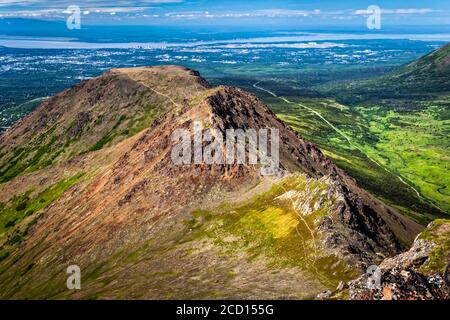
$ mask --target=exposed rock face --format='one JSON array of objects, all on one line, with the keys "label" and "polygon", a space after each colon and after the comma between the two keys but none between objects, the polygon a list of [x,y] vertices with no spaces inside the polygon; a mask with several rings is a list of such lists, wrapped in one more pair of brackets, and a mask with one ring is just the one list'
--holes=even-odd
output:
[{"label": "exposed rock face", "polygon": [[[335,184],[335,195],[341,200],[336,203],[334,209],[335,215],[325,218],[322,228],[328,236],[325,240],[325,245],[331,247],[336,248],[341,258],[358,264],[363,268],[380,260],[382,256],[388,256],[400,252],[400,245],[389,227],[380,215],[361,198],[357,194],[350,191],[341,185]],[[357,256],[358,261],[354,260]]]},{"label": "exposed rock face", "polygon": [[386,259],[380,264],[376,274],[365,274],[356,280],[351,282],[349,291],[351,299],[374,300],[372,299],[393,300],[418,300],[441,299],[450,299],[450,280],[449,276],[450,268],[450,220],[438,220],[429,225],[427,229],[422,234],[418,236],[410,250],[394,257]]},{"label": "exposed rock face", "polygon": [[268,128],[277,128],[280,133],[280,151],[281,165],[284,170],[293,172],[298,171],[305,172],[313,177],[330,177],[332,184],[331,192],[338,201],[336,202],[333,215],[326,218],[321,227],[327,235],[323,245],[333,249],[343,259],[362,268],[380,259],[379,253],[386,256],[400,252],[400,246],[392,231],[382,217],[389,217],[389,209],[359,188],[354,180],[347,175],[327,158],[323,154],[315,145],[305,140],[279,119],[257,98],[237,88],[224,87],[219,89],[206,100],[211,109],[211,116],[213,123],[213,127],[223,131],[229,128],[251,128],[255,129]]},{"label": "exposed rock face", "polygon": [[[260,184],[274,185],[280,181],[279,177],[270,181],[261,176],[259,165],[237,164],[210,164],[175,165],[170,156],[176,142],[170,137],[176,129],[190,129],[196,120],[223,132],[228,129],[254,129],[275,128],[279,130],[280,144],[280,177],[300,173],[308,177],[305,183],[326,179],[326,194],[300,194],[301,198],[316,207],[299,206],[300,213],[307,215],[310,210],[319,211],[325,201],[334,203],[321,214],[318,226],[322,249],[346,264],[362,269],[401,250],[395,234],[400,230],[405,234],[410,230],[407,220],[357,186],[356,182],[336,166],[313,144],[305,140],[281,121],[256,97],[237,88],[227,87],[210,88],[196,72],[183,68],[170,66],[162,67],[112,70],[103,76],[72,88],[51,99],[0,137],[0,144],[9,150],[0,160],[9,161],[16,148],[45,138],[49,133],[59,133],[51,140],[58,145],[68,145],[64,137],[78,138],[69,149],[49,149],[52,157],[65,156],[55,165],[18,177],[0,186],[1,202],[13,202],[14,196],[35,188],[41,191],[67,175],[82,172],[85,178],[64,193],[55,201],[0,237],[5,249],[19,260],[8,258],[0,262],[0,266],[5,272],[0,274],[1,290],[6,297],[53,297],[56,289],[41,291],[35,289],[61,279],[58,270],[75,261],[90,271],[92,287],[100,276],[94,271],[106,264],[113,264],[112,269],[116,271],[128,268],[129,258],[122,258],[135,254],[137,249],[143,247],[143,259],[134,266],[143,277],[160,264],[171,266],[184,257],[183,252],[172,249],[193,231],[186,227],[186,220],[195,209],[216,207]],[[19,289],[8,278],[10,272],[24,272],[26,277]],[[130,136],[128,128],[143,116],[146,127]],[[223,264],[214,245],[208,242],[210,260]],[[6,245],[22,230],[26,235],[18,247]],[[138,285],[132,275],[125,272],[120,279],[130,287]],[[151,253],[168,244],[162,261],[155,261]],[[131,289],[130,296],[139,293],[145,297],[160,297],[161,291],[144,296],[145,288]],[[186,265],[195,272],[204,267],[198,260],[188,260]],[[31,172],[24,158],[18,162]],[[200,295],[201,289],[195,291],[187,298]],[[291,221],[289,217],[281,216],[281,221]],[[253,270],[267,270],[258,265]],[[129,95],[134,103],[126,103]],[[110,290],[117,291],[117,285]]]}]

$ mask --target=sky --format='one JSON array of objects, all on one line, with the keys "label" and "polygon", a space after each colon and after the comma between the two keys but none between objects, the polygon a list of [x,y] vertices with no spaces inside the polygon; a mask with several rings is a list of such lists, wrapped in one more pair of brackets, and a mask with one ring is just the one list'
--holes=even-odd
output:
[{"label": "sky", "polygon": [[134,1],[122,0],[118,1],[104,0],[49,0],[45,1],[35,0],[0,0],[0,19],[11,18],[27,18],[45,20],[65,20],[70,13],[67,8],[72,5],[80,7],[83,23],[88,24],[106,25],[111,24],[150,25],[174,25],[178,26],[189,25],[283,25],[290,26],[345,25],[355,25],[365,23],[367,16],[367,8],[371,5],[376,5],[381,8],[382,20],[385,25],[450,25],[450,0],[430,0],[426,1],[410,0],[350,0],[346,1],[330,0],[313,1],[309,0],[230,0],[226,1],[212,0],[148,0]]}]

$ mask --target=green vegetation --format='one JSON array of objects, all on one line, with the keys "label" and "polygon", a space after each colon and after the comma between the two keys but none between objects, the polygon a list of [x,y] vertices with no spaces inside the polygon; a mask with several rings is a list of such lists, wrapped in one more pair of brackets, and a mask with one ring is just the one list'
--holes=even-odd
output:
[{"label": "green vegetation", "polygon": [[376,138],[376,143],[361,144],[365,153],[374,158],[385,167],[391,170],[415,187],[423,198],[435,205],[445,212],[450,213],[450,141],[448,137],[450,122],[448,115],[449,108],[438,101],[431,101],[421,111],[396,111],[381,107],[357,107],[356,109],[366,121],[369,134]]},{"label": "green vegetation", "polygon": [[260,85],[265,89],[281,91],[291,103],[287,103],[279,98],[264,94],[263,98],[277,115],[307,139],[317,144],[336,163],[357,180],[360,185],[421,223],[425,225],[444,212],[450,212],[450,176],[449,172],[450,144],[448,137],[450,121],[450,97],[443,96],[439,99],[415,102],[416,109],[395,108],[380,104],[362,104],[351,106],[341,104],[331,99],[299,97],[295,95],[295,90],[281,83],[264,82]]},{"label": "green vegetation", "polygon": [[0,262],[1,262],[7,258],[9,257],[10,253],[9,251],[4,250],[0,250]]},{"label": "green vegetation", "polygon": [[7,110],[0,110],[0,133],[6,128],[12,125],[17,121],[25,116],[31,112],[47,98],[43,97],[41,98],[37,98],[20,104],[7,109]]},{"label": "green vegetation", "polygon": [[430,254],[428,259],[421,267],[421,271],[425,273],[430,274],[437,272],[445,272],[446,266],[448,265],[450,257],[450,220],[446,219],[438,219],[433,221],[432,225],[423,232],[420,236],[420,238],[434,243],[435,246]]},{"label": "green vegetation", "polygon": [[[67,190],[81,179],[84,174],[80,173],[68,179],[62,180],[46,189],[35,196],[31,197],[33,190],[29,190],[23,194],[16,196],[7,204],[0,208],[0,235],[8,231],[23,221],[23,220],[32,215],[39,212],[57,199]],[[18,232],[12,236],[9,244],[14,244],[21,241],[25,234]]]},{"label": "green vegetation", "polygon": [[17,176],[26,172],[32,172],[43,168],[51,164],[56,148],[55,143],[57,139],[57,135],[52,135],[56,127],[52,127],[36,139],[35,143],[28,146],[15,149],[10,156],[6,156],[0,159],[3,166],[3,168],[0,172],[0,184],[11,180]]},{"label": "green vegetation", "polygon": [[246,202],[234,205],[223,205],[213,211],[198,210],[193,213],[193,219],[188,222],[188,226],[192,232],[185,241],[191,241],[200,239],[204,237],[211,238],[215,243],[223,248],[227,254],[245,251],[253,259],[263,256],[269,258],[274,268],[291,267],[297,267],[312,273],[326,286],[334,289],[340,280],[348,280],[355,276],[355,272],[336,257],[326,252],[321,246],[322,233],[317,229],[323,217],[329,213],[334,200],[325,198],[326,191],[328,186],[326,181],[309,179],[302,175],[294,175],[286,178],[272,187],[268,192],[258,195]]},{"label": "green vegetation", "polygon": [[114,139],[114,138],[117,134],[115,131],[126,118],[125,114],[119,117],[119,118],[115,125],[112,127],[111,131],[99,140],[95,145],[91,147],[89,151],[96,151],[101,149],[107,144]]},{"label": "green vegetation", "polygon": [[415,61],[407,64],[395,71],[383,76],[361,81],[329,83],[319,87],[329,95],[344,103],[350,104],[380,102],[384,100],[407,100],[405,108],[409,110],[416,100],[432,100],[442,94],[448,94],[450,91],[450,79],[449,75],[450,69],[450,43],[439,49],[430,53]]}]

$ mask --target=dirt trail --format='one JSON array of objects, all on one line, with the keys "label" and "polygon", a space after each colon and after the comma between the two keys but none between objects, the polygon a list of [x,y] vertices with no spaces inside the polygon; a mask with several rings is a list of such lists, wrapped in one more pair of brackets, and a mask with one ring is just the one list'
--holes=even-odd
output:
[{"label": "dirt trail", "polygon": [[265,92],[289,104],[294,104],[299,106],[313,113],[322,120],[330,127],[341,136],[348,142],[350,146],[358,150],[365,155],[368,159],[387,172],[397,177],[401,183],[402,183],[415,192],[419,199],[423,200],[437,209],[443,210],[440,208],[430,201],[422,196],[418,190],[408,183],[397,173],[390,170],[371,157],[361,148],[353,143],[352,143],[351,139],[347,136],[319,113],[315,110],[305,105],[300,103],[296,103],[289,100],[284,97],[279,96],[273,92],[258,85],[263,81],[259,81],[252,85],[257,89]]}]

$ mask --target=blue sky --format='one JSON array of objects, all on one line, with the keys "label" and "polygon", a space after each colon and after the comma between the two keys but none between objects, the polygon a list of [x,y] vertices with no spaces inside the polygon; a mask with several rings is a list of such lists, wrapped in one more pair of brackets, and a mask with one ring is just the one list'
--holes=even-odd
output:
[{"label": "blue sky", "polygon": [[80,7],[82,14],[83,22],[89,24],[108,24],[191,25],[246,25],[250,24],[259,25],[274,24],[311,26],[324,25],[355,25],[363,23],[366,18],[365,11],[369,5],[378,5],[382,10],[383,23],[387,25],[450,25],[450,1],[436,0],[421,1],[415,0],[401,1],[389,0],[351,0],[347,1],[329,0],[316,1],[300,0],[231,0],[227,1],[211,0],[154,0],[126,1],[96,0],[92,1],[82,0],[50,0],[46,1],[32,0],[0,0],[0,18],[7,18],[16,17],[49,20],[64,20],[67,16],[65,9],[70,5],[76,5]]}]

